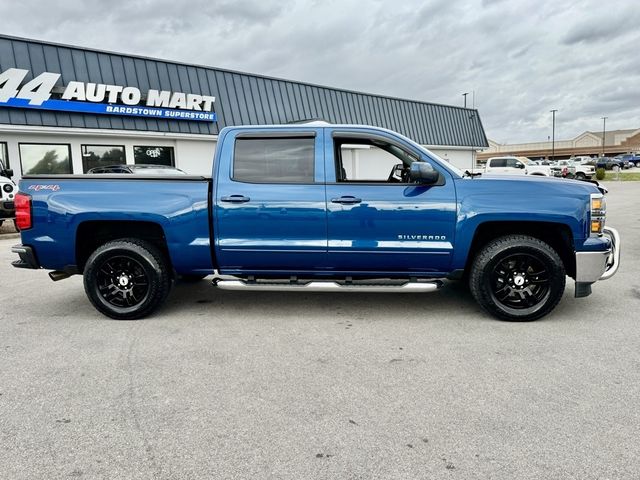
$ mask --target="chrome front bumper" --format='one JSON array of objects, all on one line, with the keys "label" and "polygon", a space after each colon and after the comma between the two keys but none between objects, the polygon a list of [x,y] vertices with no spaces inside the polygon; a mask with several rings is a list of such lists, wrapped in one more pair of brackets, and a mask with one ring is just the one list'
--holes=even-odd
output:
[{"label": "chrome front bumper", "polygon": [[603,233],[611,239],[611,249],[603,251],[591,252],[576,252],[576,283],[590,283],[611,278],[618,271],[620,260],[620,251],[621,243],[620,236],[617,230],[611,227],[605,227]]},{"label": "chrome front bumper", "polygon": [[599,280],[605,280],[611,278],[618,270],[620,262],[620,257],[621,241],[620,236],[617,230],[611,227],[604,227],[604,234],[610,237],[612,244],[612,249],[610,254],[607,258],[606,267],[605,271]]}]

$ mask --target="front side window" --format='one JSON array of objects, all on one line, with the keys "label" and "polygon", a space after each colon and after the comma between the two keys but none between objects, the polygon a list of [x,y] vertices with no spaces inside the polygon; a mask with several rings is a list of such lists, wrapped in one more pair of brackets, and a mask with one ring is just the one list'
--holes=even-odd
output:
[{"label": "front side window", "polygon": [[522,168],[524,165],[521,161],[516,158],[507,158],[507,167],[512,168]]},{"label": "front side window", "polygon": [[70,149],[70,145],[66,144],[19,144],[21,166],[23,175],[54,174],[71,174],[72,170]]},{"label": "front side window", "polygon": [[509,158],[507,159],[506,160],[506,166],[510,168],[519,168],[521,164],[522,163],[518,160],[514,158]]},{"label": "front side window", "polygon": [[82,145],[83,172],[86,173],[92,168],[126,164],[124,146],[102,145]]},{"label": "front side window", "polygon": [[365,182],[388,183],[410,183],[409,175],[410,165],[417,160],[416,156],[393,144],[371,139],[338,139],[335,142],[336,170],[336,178],[338,182]]},{"label": "front side window", "polygon": [[134,163],[140,165],[156,165],[175,166],[174,153],[174,148],[166,146],[134,146]]},{"label": "front side window", "polygon": [[315,147],[314,149],[315,138],[311,137],[279,138],[269,137],[271,138],[238,138],[235,143],[235,151],[233,161],[233,180],[250,183],[282,183],[305,184],[314,182]]}]

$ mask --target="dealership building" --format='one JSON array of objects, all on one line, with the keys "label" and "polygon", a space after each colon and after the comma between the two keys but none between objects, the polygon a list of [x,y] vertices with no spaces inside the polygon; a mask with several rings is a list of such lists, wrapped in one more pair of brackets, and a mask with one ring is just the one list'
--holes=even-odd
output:
[{"label": "dealership building", "polygon": [[408,136],[448,161],[463,168],[471,168],[477,152],[489,146],[477,110],[364,93],[203,66],[57,44],[0,35],[0,158],[6,167],[14,169],[14,179],[29,174],[81,174],[94,167],[117,164],[161,164],[175,166],[191,174],[210,175],[218,132],[225,126],[298,123],[317,119],[336,124],[364,124],[388,128]]}]

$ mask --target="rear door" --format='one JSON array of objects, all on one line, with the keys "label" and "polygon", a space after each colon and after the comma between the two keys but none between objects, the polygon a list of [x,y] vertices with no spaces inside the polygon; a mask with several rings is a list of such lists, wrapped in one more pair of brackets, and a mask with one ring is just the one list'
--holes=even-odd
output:
[{"label": "rear door", "polygon": [[217,262],[222,273],[276,273],[314,271],[325,267],[327,247],[324,172],[323,129],[294,130],[275,129],[232,131],[224,139],[220,153],[215,194],[215,247]]},{"label": "rear door", "polygon": [[497,173],[501,174],[508,173],[506,167],[507,163],[506,158],[494,158],[489,160],[488,164],[490,173]]}]

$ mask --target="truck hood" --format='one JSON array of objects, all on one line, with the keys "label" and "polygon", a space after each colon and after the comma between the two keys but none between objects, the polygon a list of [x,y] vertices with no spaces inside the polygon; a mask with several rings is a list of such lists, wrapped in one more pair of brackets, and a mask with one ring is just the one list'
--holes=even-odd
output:
[{"label": "truck hood", "polygon": [[[478,182],[478,190],[484,190],[492,183],[498,191],[507,190],[526,190],[527,192],[538,191],[541,196],[547,193],[569,193],[576,194],[605,193],[608,191],[596,181],[584,181],[532,175],[511,175],[485,174],[474,177],[465,177],[460,180],[464,182]],[[473,190],[473,185],[466,185],[472,190]]]}]

